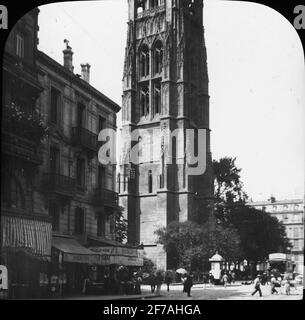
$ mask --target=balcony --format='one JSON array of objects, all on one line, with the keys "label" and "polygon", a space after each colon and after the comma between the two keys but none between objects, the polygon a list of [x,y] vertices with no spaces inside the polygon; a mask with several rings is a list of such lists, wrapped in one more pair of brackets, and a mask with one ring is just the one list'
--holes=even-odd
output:
[{"label": "balcony", "polygon": [[113,208],[118,207],[118,193],[115,192],[104,188],[98,188],[94,190],[93,199],[93,201],[94,205],[99,206],[106,206],[111,207]]},{"label": "balcony", "polygon": [[68,197],[72,197],[75,195],[76,191],[76,180],[70,177],[59,174],[53,173],[49,173],[44,175],[43,183],[45,192],[48,193],[59,194],[57,195]]},{"label": "balcony", "polygon": [[72,142],[74,145],[78,145],[83,147],[89,151],[94,152],[96,152],[98,148],[97,139],[97,135],[90,131],[84,128],[80,127],[73,127],[72,130]]},{"label": "balcony", "polygon": [[42,162],[42,157],[41,153],[38,153],[38,148],[37,143],[26,138],[22,137],[17,134],[13,133],[3,130],[2,133],[2,152],[11,156],[16,157],[23,160],[31,163],[35,165],[40,165]]}]

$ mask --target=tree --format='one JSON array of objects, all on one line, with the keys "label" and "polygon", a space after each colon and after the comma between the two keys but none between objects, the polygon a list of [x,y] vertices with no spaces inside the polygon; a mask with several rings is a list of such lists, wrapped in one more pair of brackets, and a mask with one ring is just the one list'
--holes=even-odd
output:
[{"label": "tree", "polygon": [[243,183],[241,182],[240,175],[241,169],[236,167],[235,162],[237,158],[224,157],[218,161],[213,159],[213,170],[215,179],[214,182],[215,195],[215,199],[217,203],[224,203],[228,204],[239,203],[244,203],[247,199],[247,194],[243,190]]},{"label": "tree", "polygon": [[269,253],[276,252],[287,252],[288,248],[290,244],[286,234],[284,225],[277,220],[277,218],[271,216],[269,213],[246,206],[240,206],[231,210],[228,220],[237,230],[241,240],[241,245],[244,258],[250,261],[255,261],[253,262],[262,261],[268,258]]},{"label": "tree", "polygon": [[128,221],[124,218],[123,213],[123,208],[120,207],[120,208],[116,210],[115,215],[115,240],[118,242],[123,243],[126,238],[127,240]]},{"label": "tree", "polygon": [[202,225],[189,221],[181,223],[179,222],[173,222],[168,225],[167,228],[162,228],[156,231],[158,238],[158,243],[162,244],[164,249],[167,253],[171,260],[171,264],[176,268],[181,267],[189,269],[193,271],[207,271],[209,268],[209,259],[216,251],[220,252],[227,260],[235,259],[240,256],[239,242],[239,238],[236,231],[232,228],[225,228],[222,226],[216,224],[214,219],[212,218]]},{"label": "tree", "polygon": [[219,224],[225,227],[230,227],[237,230],[240,240],[241,249],[244,259],[256,262],[267,258],[269,253],[281,251],[286,252],[290,244],[287,238],[284,227],[276,218],[272,217],[269,213],[252,208],[246,205],[247,195],[243,189],[243,184],[240,177],[241,169],[236,167],[235,162],[236,158],[225,157],[218,161],[214,160],[213,162],[215,194],[215,216]]}]

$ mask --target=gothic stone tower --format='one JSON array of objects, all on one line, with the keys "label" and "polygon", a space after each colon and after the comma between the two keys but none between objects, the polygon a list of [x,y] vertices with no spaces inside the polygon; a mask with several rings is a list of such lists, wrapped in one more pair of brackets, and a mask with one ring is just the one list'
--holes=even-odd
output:
[{"label": "gothic stone tower", "polygon": [[[212,210],[213,185],[210,148],[209,111],[208,79],[203,24],[203,0],[129,0],[129,17],[123,83],[122,130],[123,135],[121,161],[125,161],[120,167],[119,183],[120,203],[125,209],[129,225],[128,242],[136,245],[143,244],[147,257],[153,260],[162,269],[174,267],[173,262],[156,242],[155,230],[161,227],[165,227],[172,221],[181,221],[192,220],[204,222]],[[198,148],[205,148],[206,166],[205,173],[198,175],[187,175],[186,147],[189,143],[185,129],[206,129],[206,142]],[[130,147],[137,146],[138,164],[131,160]],[[178,128],[180,132],[176,139],[169,139],[169,133]],[[127,133],[137,129],[138,134],[131,140]],[[172,154],[165,153],[170,147],[169,141],[173,141]],[[168,165],[168,159],[173,160]]]}]

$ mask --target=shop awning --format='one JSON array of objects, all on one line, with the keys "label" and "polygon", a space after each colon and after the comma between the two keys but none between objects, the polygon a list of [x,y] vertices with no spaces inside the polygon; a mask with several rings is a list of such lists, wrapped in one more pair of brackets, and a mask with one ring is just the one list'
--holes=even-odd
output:
[{"label": "shop awning", "polygon": [[52,226],[50,222],[45,221],[41,221],[37,219],[33,219],[29,218],[6,215],[6,213],[2,212],[3,216],[1,217],[2,233],[2,247],[6,249],[19,250],[23,250],[27,253],[39,258],[48,260],[51,255]]},{"label": "shop awning", "polygon": [[81,263],[88,264],[98,264],[99,262],[99,255],[95,253],[87,248],[83,246],[75,240],[70,238],[60,237],[53,237],[52,240],[52,247],[53,247],[62,252],[63,256],[63,262]]}]

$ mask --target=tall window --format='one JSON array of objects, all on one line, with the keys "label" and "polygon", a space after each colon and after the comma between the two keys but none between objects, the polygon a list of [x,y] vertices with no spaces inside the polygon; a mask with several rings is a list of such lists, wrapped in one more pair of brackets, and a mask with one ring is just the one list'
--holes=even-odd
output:
[{"label": "tall window", "polygon": [[23,190],[20,183],[19,182],[16,177],[12,176],[6,176],[2,181],[2,197],[1,197],[3,202],[6,207],[21,209],[25,209],[25,199]]},{"label": "tall window", "polygon": [[150,0],[150,6],[151,8],[155,8],[155,7],[159,6],[159,0]]},{"label": "tall window", "polygon": [[153,54],[154,60],[154,73],[157,74],[162,72],[163,60],[163,46],[161,42],[162,41],[158,41],[155,46],[154,51],[154,56]]},{"label": "tall window", "polygon": [[78,103],[77,106],[77,125],[80,129],[81,128],[83,127],[84,119],[84,113],[85,107],[82,103]]},{"label": "tall window", "polygon": [[51,95],[50,112],[50,118],[51,122],[56,123],[54,124],[58,123],[58,118],[59,120],[58,114],[59,110],[60,98],[60,92],[56,89],[52,87],[51,90]]},{"label": "tall window", "polygon": [[16,36],[16,55],[21,58],[24,58],[24,36],[18,33]]},{"label": "tall window", "polygon": [[105,188],[106,184],[105,185],[106,179],[106,173],[105,166],[101,165],[99,165],[98,168],[98,188]]},{"label": "tall window", "polygon": [[57,174],[58,174],[60,170],[59,171],[60,160],[59,149],[57,147],[51,146],[50,149],[50,173]]},{"label": "tall window", "polygon": [[145,45],[141,47],[140,54],[140,73],[141,77],[145,77],[149,75],[150,71],[150,59],[149,50],[147,46]]},{"label": "tall window", "polygon": [[99,132],[104,129],[106,129],[106,119],[104,117],[100,116],[99,117]]},{"label": "tall window", "polygon": [[99,236],[104,237],[105,235],[106,224],[105,215],[103,213],[99,213],[97,219],[97,236]]},{"label": "tall window", "polygon": [[76,171],[76,175],[77,185],[83,187],[85,186],[85,160],[81,158],[78,158],[77,161]]},{"label": "tall window", "polygon": [[147,85],[142,85],[140,89],[140,100],[141,112],[141,116],[147,116],[149,113],[150,106],[149,105],[149,98],[150,100],[149,93],[149,89]]},{"label": "tall window", "polygon": [[161,83],[160,81],[156,81],[154,85],[154,114],[159,114],[161,111]]},{"label": "tall window", "polygon": [[75,234],[80,235],[84,233],[84,209],[80,208],[76,208],[75,211]]},{"label": "tall window", "polygon": [[143,156],[142,143],[142,137],[139,137],[138,140],[138,153],[139,157],[142,157]]},{"label": "tall window", "polygon": [[60,225],[60,206],[59,208],[58,204],[51,202],[49,206],[49,216],[52,217],[52,230],[55,231],[59,231]]},{"label": "tall window", "polygon": [[152,172],[153,171],[149,170],[148,175],[148,193],[152,193],[153,191],[153,183]]}]

